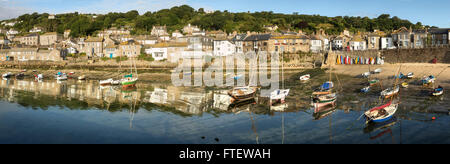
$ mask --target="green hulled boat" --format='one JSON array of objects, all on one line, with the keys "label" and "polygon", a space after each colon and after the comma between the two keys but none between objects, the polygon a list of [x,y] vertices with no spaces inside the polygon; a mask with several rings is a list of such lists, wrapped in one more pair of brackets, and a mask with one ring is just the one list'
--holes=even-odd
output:
[{"label": "green hulled boat", "polygon": [[125,75],[125,78],[127,79],[124,79],[121,81],[122,87],[127,88],[125,87],[130,87],[135,86],[135,85],[137,82],[138,78],[133,78],[133,75],[131,74],[127,75]]},{"label": "green hulled boat", "polygon": [[378,84],[380,81],[378,79],[374,79],[369,81],[370,86],[372,86]]}]

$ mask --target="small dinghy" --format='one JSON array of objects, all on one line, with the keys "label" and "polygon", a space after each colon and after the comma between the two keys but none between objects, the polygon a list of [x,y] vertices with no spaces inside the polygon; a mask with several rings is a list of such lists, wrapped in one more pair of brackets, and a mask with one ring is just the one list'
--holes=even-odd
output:
[{"label": "small dinghy", "polygon": [[405,82],[400,85],[404,88],[408,88],[409,84]]},{"label": "small dinghy", "polygon": [[280,89],[276,89],[278,90],[275,90],[271,93],[270,98],[270,105],[272,105],[279,102],[280,103],[285,103],[285,98],[289,93],[290,89],[286,89],[282,90]]},{"label": "small dinghy", "polygon": [[105,86],[110,85],[112,84],[113,80],[111,77],[110,79],[104,80],[102,80],[99,82],[101,86]]},{"label": "small dinghy", "polygon": [[370,109],[370,110],[365,112],[364,114],[366,118],[366,123],[375,122],[375,123],[379,122],[383,122],[391,119],[392,117],[395,113],[398,107],[398,104],[393,104],[392,101],[384,105]]},{"label": "small dinghy", "polygon": [[331,103],[336,101],[337,97],[335,93],[330,93],[332,94],[322,95],[316,96],[312,98],[313,103],[321,103],[319,104],[326,103]]},{"label": "small dinghy", "polygon": [[16,74],[15,77],[16,79],[20,79],[24,78],[25,74],[23,73],[18,73],[20,74]]},{"label": "small dinghy", "polygon": [[444,90],[442,86],[438,86],[438,88],[436,88],[432,91],[432,95],[434,96],[438,96],[443,95]]},{"label": "small dinghy", "polygon": [[372,79],[374,80],[369,80],[369,85],[372,86],[376,85],[381,81],[377,79]]},{"label": "small dinghy", "polygon": [[390,88],[386,89],[381,92],[381,96],[385,97],[383,98],[387,98],[391,97],[399,92],[399,86],[396,86],[394,90],[394,88]]},{"label": "small dinghy", "polygon": [[[113,80],[111,83],[111,85],[120,85],[123,80]],[[137,82],[137,79],[136,80]]]},{"label": "small dinghy", "polygon": [[408,73],[406,77],[409,79],[410,79],[414,78],[414,74],[415,73],[412,72]]},{"label": "small dinghy", "polygon": [[429,75],[431,76],[425,77],[422,79],[423,86],[424,85],[430,84],[435,82],[435,77],[433,75]]},{"label": "small dinghy", "polygon": [[306,81],[310,79],[310,74],[307,74],[300,77],[301,82],[302,81]]},{"label": "small dinghy", "polygon": [[368,78],[371,74],[370,72],[366,72],[362,74],[363,79],[364,78]]},{"label": "small dinghy", "polygon": [[363,93],[366,93],[370,91],[370,86],[368,86],[366,87],[361,89],[362,94]]},{"label": "small dinghy", "polygon": [[382,72],[382,69],[381,68],[377,68],[379,69],[375,69],[374,72],[373,70],[374,74],[378,74]]},{"label": "small dinghy", "polygon": [[255,87],[251,87],[247,86],[248,87],[236,87],[228,91],[228,94],[231,98],[232,96],[231,103],[235,103],[243,101],[248,101],[246,100],[254,99],[254,97],[256,93],[256,89]]},{"label": "small dinghy", "polygon": [[9,78],[14,75],[15,74],[13,74],[10,72],[6,73],[1,76],[4,78]]},{"label": "small dinghy", "polygon": [[43,74],[37,74],[39,75],[35,75],[35,80],[42,80],[44,78]]},{"label": "small dinghy", "polygon": [[402,79],[406,77],[403,73],[400,73],[397,78]]},{"label": "small dinghy", "polygon": [[86,78],[86,76],[84,75],[80,76],[79,75],[78,80],[85,80]]},{"label": "small dinghy", "polygon": [[61,74],[57,75],[56,80],[57,78],[57,81],[67,80],[68,78],[66,74],[64,73],[65,74]]}]

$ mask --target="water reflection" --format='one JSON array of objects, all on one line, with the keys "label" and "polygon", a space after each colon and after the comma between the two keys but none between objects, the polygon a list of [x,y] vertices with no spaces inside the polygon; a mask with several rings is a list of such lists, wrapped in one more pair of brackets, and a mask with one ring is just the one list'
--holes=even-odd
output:
[{"label": "water reflection", "polygon": [[[12,80],[0,80],[0,100],[11,102],[27,108],[47,110],[51,107],[57,107],[79,111],[73,113],[90,113],[81,110],[103,110],[108,112],[95,113],[102,116],[91,116],[101,120],[116,118],[114,114],[124,114],[125,122],[118,122],[110,127],[119,127],[123,124],[127,129],[136,130],[129,132],[138,135],[150,133],[152,137],[162,135],[164,139],[168,138],[177,143],[184,141],[188,143],[201,143],[213,137],[215,143],[281,143],[325,143],[373,143],[390,135],[402,142],[401,138],[402,128],[408,139],[412,136],[421,135],[417,140],[432,137],[439,138],[438,142],[450,143],[447,139],[450,134],[446,131],[450,130],[445,121],[449,120],[448,104],[436,99],[425,100],[407,92],[414,92],[414,87],[404,91],[402,98],[403,103],[393,120],[380,124],[372,124],[366,125],[357,119],[363,112],[377,103],[372,97],[379,95],[361,96],[355,93],[340,93],[337,103],[332,105],[311,107],[307,96],[301,97],[302,89],[292,89],[293,94],[286,99],[287,103],[274,106],[268,106],[268,99],[257,97],[248,101],[233,104],[226,90],[220,89],[175,87],[170,85],[154,83],[148,83],[138,84],[137,87],[124,90],[120,87],[109,86],[101,87],[97,81],[79,81],[71,80],[60,82],[53,80],[35,81],[10,79]],[[431,116],[437,116],[437,121],[430,121]],[[156,144],[166,140],[158,139]],[[422,131],[428,131],[425,135]]]}]

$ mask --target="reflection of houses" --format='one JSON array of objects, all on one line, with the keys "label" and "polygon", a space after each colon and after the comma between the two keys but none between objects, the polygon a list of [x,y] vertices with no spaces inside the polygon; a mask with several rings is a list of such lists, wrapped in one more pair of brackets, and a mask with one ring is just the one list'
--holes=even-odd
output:
[{"label": "reflection of houses", "polygon": [[213,107],[214,109],[218,109],[223,111],[227,111],[229,106],[230,106],[231,102],[231,98],[227,93],[226,91],[221,91],[223,92],[214,93],[213,98]]},{"label": "reflection of houses", "polygon": [[66,98],[70,101],[71,100],[77,100],[86,102],[90,105],[96,105],[103,106],[104,102],[110,103],[118,101],[120,103],[129,104],[130,100],[127,96],[131,95],[134,99],[140,100],[140,92],[132,92],[126,93],[116,89],[109,87],[102,88],[98,86],[98,83],[90,82],[75,85],[68,82],[46,81],[41,82],[21,80],[0,80],[0,88],[9,89],[11,92],[16,91],[21,91],[34,92],[35,95],[38,95],[34,98],[39,99],[39,95],[45,96],[49,96],[62,98]]}]

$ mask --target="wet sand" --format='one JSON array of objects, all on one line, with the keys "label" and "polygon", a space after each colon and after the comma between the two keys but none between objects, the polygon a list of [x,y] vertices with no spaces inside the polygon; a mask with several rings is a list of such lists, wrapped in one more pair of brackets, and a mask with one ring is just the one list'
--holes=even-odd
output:
[{"label": "wet sand", "polygon": [[[414,76],[413,80],[420,80],[425,76],[434,75],[436,78],[436,84],[444,86],[450,86],[450,64],[439,64],[417,63],[405,63],[401,64],[394,64],[374,65],[370,65],[370,72],[378,68],[382,68],[382,72],[380,74],[376,74],[371,77],[377,78],[383,81],[388,81],[393,82],[392,77],[399,72],[403,73],[405,75],[410,72],[414,72]],[[357,77],[366,72],[369,72],[369,65],[337,65],[333,67],[333,72],[339,74],[343,74],[352,76]]]}]

